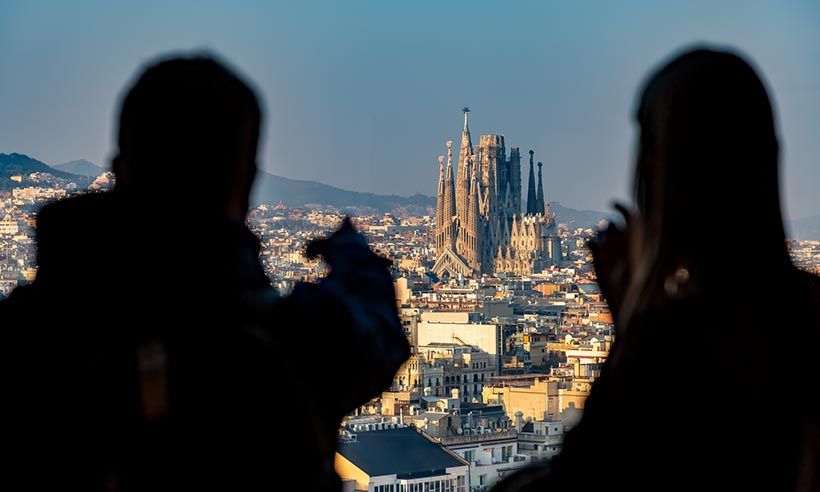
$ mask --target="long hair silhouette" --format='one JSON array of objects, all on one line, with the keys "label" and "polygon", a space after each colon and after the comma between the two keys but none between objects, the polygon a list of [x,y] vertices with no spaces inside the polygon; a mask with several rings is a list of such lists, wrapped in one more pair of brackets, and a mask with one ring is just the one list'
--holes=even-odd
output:
[{"label": "long hair silhouette", "polygon": [[679,56],[651,76],[642,93],[636,116],[641,130],[634,181],[634,198],[642,220],[639,247],[641,253],[630,292],[626,296],[624,317],[662,302],[679,280],[685,280],[688,290],[708,289],[727,277],[737,280],[747,277],[752,265],[755,271],[777,269],[789,265],[781,212],[778,175],[779,149],[772,108],[765,87],[753,68],[737,54],[697,48]]}]

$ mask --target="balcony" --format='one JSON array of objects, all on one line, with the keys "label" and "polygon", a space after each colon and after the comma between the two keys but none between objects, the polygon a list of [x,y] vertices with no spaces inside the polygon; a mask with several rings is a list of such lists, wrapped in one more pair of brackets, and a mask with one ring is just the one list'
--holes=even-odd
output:
[{"label": "balcony", "polygon": [[443,444],[449,446],[453,445],[466,444],[481,442],[516,439],[518,433],[514,430],[506,430],[504,431],[492,432],[486,433],[438,438],[437,440]]}]

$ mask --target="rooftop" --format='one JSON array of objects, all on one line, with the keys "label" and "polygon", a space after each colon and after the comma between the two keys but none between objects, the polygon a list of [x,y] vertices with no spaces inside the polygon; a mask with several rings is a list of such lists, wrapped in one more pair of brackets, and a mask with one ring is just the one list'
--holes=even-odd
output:
[{"label": "rooftop", "polygon": [[446,474],[446,467],[468,466],[465,462],[446,450],[439,444],[429,439],[411,427],[357,433],[357,442],[340,442],[338,452],[344,457],[371,477],[396,474],[400,478],[412,478]]}]

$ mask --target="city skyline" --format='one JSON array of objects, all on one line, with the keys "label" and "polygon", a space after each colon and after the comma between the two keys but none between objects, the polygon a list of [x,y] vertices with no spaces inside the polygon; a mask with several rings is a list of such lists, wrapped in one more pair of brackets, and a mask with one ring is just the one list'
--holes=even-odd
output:
[{"label": "city skyline", "polygon": [[790,4],[729,2],[716,6],[704,1],[662,5],[635,1],[622,5],[571,6],[546,4],[516,4],[501,8],[489,3],[420,4],[404,8],[369,3],[359,8],[328,3],[276,6],[257,4],[241,8],[217,2],[192,8],[182,5],[112,6],[94,2],[14,4],[0,0],[0,108],[0,152],[23,152],[53,164],[83,158],[105,166],[113,153],[112,134],[118,96],[142,63],[164,53],[204,48],[224,56],[256,85],[267,108],[266,131],[260,163],[263,170],[290,178],[313,180],[360,192],[435,195],[437,157],[445,140],[456,139],[460,107],[469,104],[475,113],[474,134],[504,133],[508,145],[535,150],[544,164],[546,199],[581,209],[607,210],[611,200],[628,196],[634,138],[632,115],[635,96],[650,70],[680,48],[700,41],[739,49],[751,58],[767,82],[777,109],[783,159],[784,198],[787,215],[793,219],[820,214],[820,197],[813,191],[820,175],[816,160],[820,147],[811,130],[820,126],[820,68],[810,61],[820,56],[819,5],[808,1]]}]

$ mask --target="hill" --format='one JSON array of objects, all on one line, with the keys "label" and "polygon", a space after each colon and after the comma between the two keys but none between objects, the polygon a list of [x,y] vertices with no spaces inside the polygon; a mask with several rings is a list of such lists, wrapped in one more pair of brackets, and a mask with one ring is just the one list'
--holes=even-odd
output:
[{"label": "hill", "polygon": [[550,202],[550,211],[556,214],[556,221],[559,223],[564,223],[573,228],[591,228],[596,229],[601,219],[612,220],[617,216],[613,213],[588,210],[579,210],[563,206],[558,202]]},{"label": "hill", "polygon": [[[291,207],[298,207],[310,205],[328,206],[359,213],[363,212],[411,214],[431,214],[435,212],[436,198],[418,193],[408,197],[350,191],[313,181],[291,179],[262,172],[258,175],[253,198],[253,204],[269,204],[282,203]],[[566,207],[557,202],[552,202],[551,210],[557,214],[559,222],[566,223],[576,227],[595,227],[601,218],[611,218],[612,214],[588,210],[578,210]]]},{"label": "hill", "polygon": [[84,159],[70,161],[62,164],[51,166],[54,169],[77,175],[95,178],[107,170]]},{"label": "hill", "polygon": [[20,175],[28,175],[32,173],[47,173],[59,178],[71,180],[83,181],[80,176],[53,168],[38,160],[24,154],[13,153],[9,154],[0,153],[0,190],[6,190],[20,186],[20,184],[10,180],[11,176]]},{"label": "hill", "polygon": [[253,195],[253,204],[260,204],[264,203],[271,204],[282,203],[288,206],[295,207],[310,205],[318,205],[329,206],[345,210],[356,210],[380,213],[401,211],[418,214],[434,213],[435,207],[435,197],[419,194],[408,197],[393,195],[380,195],[372,193],[349,191],[313,181],[291,179],[263,172],[259,172]]},{"label": "hill", "polygon": [[[377,213],[392,212],[401,215],[422,215],[435,213],[436,197],[418,193],[408,197],[396,195],[382,195],[373,193],[350,191],[314,181],[291,179],[259,171],[252,198],[253,205],[282,203],[291,207],[316,206],[333,207],[352,214]],[[84,159],[72,161],[50,167],[44,163],[23,154],[0,154],[0,189],[8,189],[18,184],[8,178],[13,175],[39,172],[50,173],[60,178],[77,180],[96,177],[106,170]],[[600,219],[613,216],[603,212],[573,209],[552,201],[551,210],[557,214],[559,222],[566,223],[572,227],[595,227]]]}]

